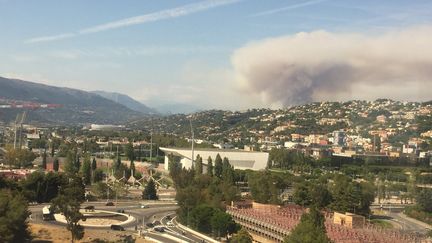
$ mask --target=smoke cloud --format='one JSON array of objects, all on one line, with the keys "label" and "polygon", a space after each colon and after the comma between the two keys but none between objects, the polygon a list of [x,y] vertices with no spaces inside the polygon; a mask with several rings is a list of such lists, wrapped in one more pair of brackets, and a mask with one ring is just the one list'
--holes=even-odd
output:
[{"label": "smoke cloud", "polygon": [[235,51],[232,57],[232,62],[236,76],[235,78],[242,91],[252,94],[257,94],[267,103],[285,106],[325,100],[371,99],[380,98],[390,98],[402,100],[425,100],[432,99],[432,27],[425,26],[409,28],[377,35],[353,34],[349,33],[332,33],[325,31],[316,31],[308,33],[299,33],[294,35],[267,39],[249,44]]}]

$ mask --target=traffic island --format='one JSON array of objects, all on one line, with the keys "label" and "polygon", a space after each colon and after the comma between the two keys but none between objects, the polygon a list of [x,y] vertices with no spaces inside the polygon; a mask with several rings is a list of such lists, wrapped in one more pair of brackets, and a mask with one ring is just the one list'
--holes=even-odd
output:
[{"label": "traffic island", "polygon": [[[83,221],[84,220],[79,220],[79,224],[85,227],[93,227],[108,228],[112,225],[125,225],[135,221],[134,217],[124,213],[114,212],[102,210],[96,210],[90,211],[82,209],[79,211],[87,218]],[[54,219],[58,222],[66,224],[67,223],[64,215],[60,214],[54,214]]]}]

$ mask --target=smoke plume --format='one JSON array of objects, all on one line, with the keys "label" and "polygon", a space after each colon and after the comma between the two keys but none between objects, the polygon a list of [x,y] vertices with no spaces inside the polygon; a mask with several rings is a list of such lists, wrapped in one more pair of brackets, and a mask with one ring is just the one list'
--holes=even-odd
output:
[{"label": "smoke plume", "polygon": [[432,98],[432,26],[415,27],[376,35],[341,33],[332,33],[324,31],[318,31],[268,39],[248,44],[234,52],[232,60],[237,82],[243,91],[261,96],[266,103],[282,105],[292,105],[315,101],[334,100],[389,98],[407,100],[424,100]]}]

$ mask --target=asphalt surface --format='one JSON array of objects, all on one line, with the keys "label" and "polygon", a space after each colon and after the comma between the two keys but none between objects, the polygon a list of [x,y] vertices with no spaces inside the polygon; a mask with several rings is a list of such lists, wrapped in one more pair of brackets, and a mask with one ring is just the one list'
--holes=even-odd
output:
[{"label": "asphalt surface", "polygon": [[[402,205],[386,205],[386,206],[382,208],[388,213],[384,216],[386,216],[390,218],[388,220],[400,226],[400,229],[407,232],[424,234],[428,232],[432,227],[432,226],[426,224],[422,222],[412,218],[410,218],[403,214],[404,206]],[[380,208],[376,206],[372,207],[370,208]]]},{"label": "asphalt surface", "polygon": [[[145,208],[141,208],[142,201],[119,201],[113,206],[105,206],[105,202],[100,201],[98,202],[87,202],[82,204],[82,208],[92,205],[98,210],[103,210],[115,212],[118,210],[124,210],[124,213],[133,216],[135,220],[127,224],[123,225],[126,234],[137,234],[138,230],[144,230],[144,235],[148,236],[156,240],[169,243],[174,242],[205,242],[204,239],[183,230],[177,227],[173,219],[175,216],[175,211],[179,207],[174,203],[158,202],[146,203],[147,207]],[[30,205],[28,209],[32,212],[31,221],[42,224],[47,224],[61,226],[65,225],[56,221],[44,221],[42,218],[42,208],[48,204],[40,204],[36,205]],[[154,227],[149,227],[145,224],[154,222],[158,221],[162,224],[155,227],[162,227],[164,228],[164,232],[156,232]],[[85,226],[85,228],[90,229],[94,227]],[[101,226],[96,228],[101,229]]]}]

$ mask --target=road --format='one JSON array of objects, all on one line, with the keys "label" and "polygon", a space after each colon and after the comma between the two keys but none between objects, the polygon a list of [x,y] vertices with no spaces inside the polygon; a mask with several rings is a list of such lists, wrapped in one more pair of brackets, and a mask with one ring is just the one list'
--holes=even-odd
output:
[{"label": "road", "polygon": [[413,232],[417,232],[423,234],[427,233],[428,231],[432,229],[432,227],[420,221],[408,217],[402,213],[400,212],[390,212],[389,211],[388,216],[392,218],[391,220],[397,222],[401,227],[403,231]]},{"label": "road", "polygon": [[[173,219],[175,216],[175,211],[179,207],[173,203],[168,203],[164,202],[147,204],[147,208],[141,208],[141,205],[139,201],[121,201],[117,202],[116,206],[105,206],[105,202],[100,201],[98,202],[89,202],[83,203],[82,208],[89,206],[95,206],[95,209],[115,212],[118,210],[124,210],[124,213],[133,216],[136,220],[127,224],[123,225],[126,231],[131,234],[137,234],[138,230],[144,230],[144,234],[158,241],[171,243],[172,242],[205,242],[203,239],[188,232],[185,232],[174,224]],[[37,205],[30,205],[29,209],[32,213],[31,220],[36,223],[56,225],[59,226],[65,226],[61,223],[56,221],[42,221],[42,208],[49,204],[39,204]],[[148,227],[147,224],[156,222],[157,220],[161,224],[154,227]],[[162,227],[164,228],[164,232],[159,232],[155,231],[155,228]],[[90,230],[93,227],[84,227]]]},{"label": "road", "polygon": [[[401,204],[398,204],[394,205],[387,205],[382,209],[386,211],[386,216],[390,218],[388,220],[393,222],[400,226],[400,227],[403,231],[412,232],[417,232],[423,234],[432,229],[432,226],[417,220],[409,217],[403,214],[404,206],[399,205]],[[380,208],[377,206],[373,206],[375,207],[370,207],[373,208]]]}]

